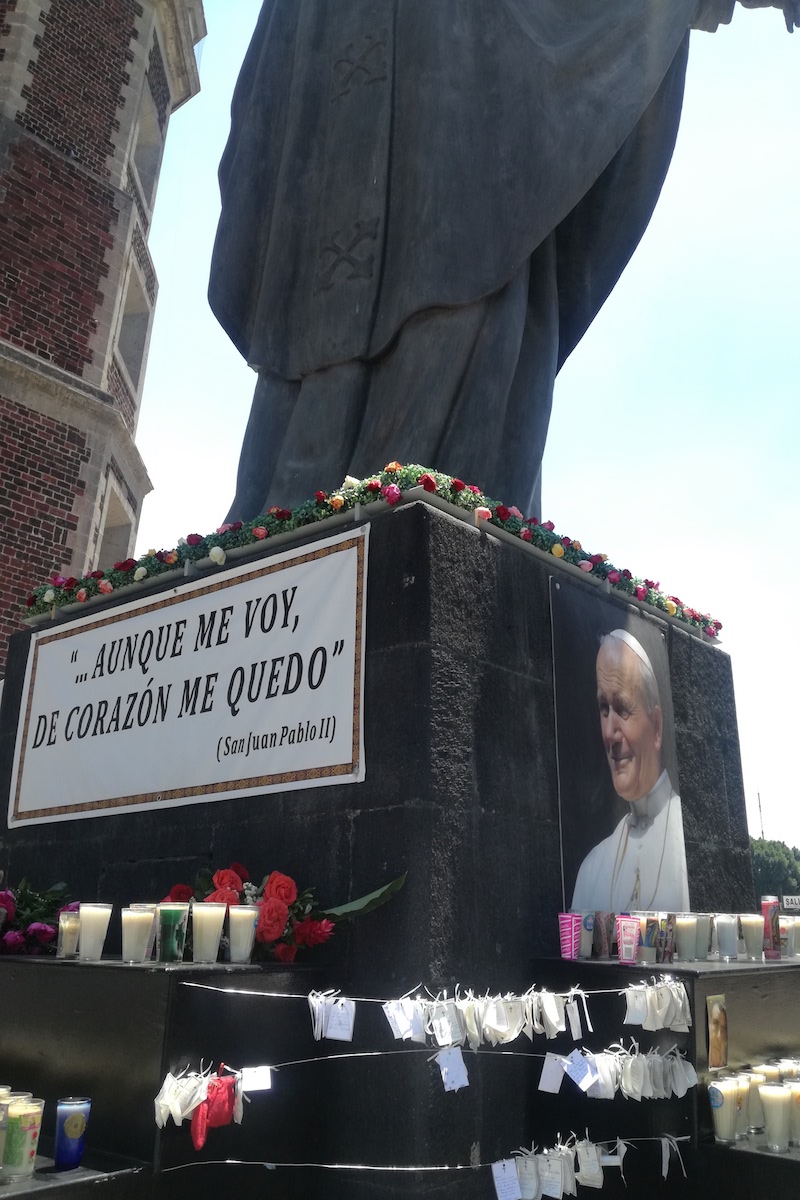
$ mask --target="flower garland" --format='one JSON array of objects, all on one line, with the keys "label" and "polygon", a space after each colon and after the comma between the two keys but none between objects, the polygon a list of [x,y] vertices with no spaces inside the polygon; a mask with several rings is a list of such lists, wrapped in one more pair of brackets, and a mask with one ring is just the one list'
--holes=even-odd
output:
[{"label": "flower garland", "polygon": [[578,540],[557,534],[552,521],[541,522],[535,517],[526,518],[516,506],[507,506],[486,497],[478,486],[429,468],[390,462],[382,472],[361,480],[348,476],[341,487],[330,494],[320,491],[294,510],[274,506],[251,521],[227,523],[208,536],[194,533],[180,539],[177,547],[170,550],[149,550],[138,559],[130,558],[115,563],[112,568],[94,571],[80,578],[52,575],[49,582],[35,589],[27,598],[28,615],[48,614],[67,604],[82,603],[96,596],[109,595],[121,587],[140,583],[204,558],[222,566],[230,549],[261,543],[275,536],[308,526],[337,514],[378,501],[394,507],[410,489],[420,487],[462,509],[595,577],[608,582],[614,589],[662,611],[716,639],[722,627],[721,622],[685,604],[676,596],[663,593],[658,582],[633,575],[629,570],[616,568],[603,553],[588,554]]}]

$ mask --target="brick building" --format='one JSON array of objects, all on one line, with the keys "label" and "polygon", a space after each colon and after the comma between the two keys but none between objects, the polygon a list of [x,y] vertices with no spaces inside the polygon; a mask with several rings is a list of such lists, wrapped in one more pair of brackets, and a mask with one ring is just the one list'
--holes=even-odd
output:
[{"label": "brick building", "polygon": [[134,442],[157,286],[147,242],[169,114],[200,90],[194,48],[206,33],[202,0],[0,0],[0,678],[5,660],[7,636],[17,627],[26,592],[54,570],[76,575],[125,557],[132,550],[142,501],[152,485]]}]

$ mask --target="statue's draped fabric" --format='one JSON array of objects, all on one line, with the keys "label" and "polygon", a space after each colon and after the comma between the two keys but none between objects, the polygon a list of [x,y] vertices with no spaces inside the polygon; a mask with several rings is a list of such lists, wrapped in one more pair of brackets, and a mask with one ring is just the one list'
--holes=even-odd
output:
[{"label": "statue's draped fabric", "polygon": [[[242,458],[235,515],[254,516],[267,502],[294,503],[341,481],[344,470],[376,471],[384,461],[364,461],[395,441],[389,457],[407,457],[453,473],[473,473],[488,493],[520,506],[531,499],[543,445],[554,375],[605,300],[646,227],[669,164],[679,120],[690,23],[698,16],[695,0],[266,0],[234,94],[231,135],[220,169],[223,206],[212,267],[209,301],[240,352],[261,375]],[[441,370],[420,358],[440,355]],[[449,461],[430,459],[438,448]]]}]

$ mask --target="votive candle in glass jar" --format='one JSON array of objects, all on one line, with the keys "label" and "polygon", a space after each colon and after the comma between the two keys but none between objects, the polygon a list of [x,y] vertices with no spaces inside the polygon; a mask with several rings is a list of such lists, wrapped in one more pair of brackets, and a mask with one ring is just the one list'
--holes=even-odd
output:
[{"label": "votive candle in glass jar", "polygon": [[791,1114],[793,1098],[791,1089],[780,1084],[769,1083],[758,1085],[765,1119],[765,1133],[768,1149],[776,1153],[787,1153],[789,1144]]},{"label": "votive candle in glass jar", "polygon": [[747,913],[740,915],[740,919],[745,946],[745,953],[748,961],[763,961],[764,919],[762,915]]}]

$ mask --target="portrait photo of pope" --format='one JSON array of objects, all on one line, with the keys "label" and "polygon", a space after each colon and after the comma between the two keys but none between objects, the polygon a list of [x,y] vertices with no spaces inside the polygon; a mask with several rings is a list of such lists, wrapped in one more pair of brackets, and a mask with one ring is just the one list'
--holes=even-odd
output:
[{"label": "portrait photo of pope", "polygon": [[560,581],[551,582],[556,683],[556,717],[564,905],[574,911],[689,910],[690,902],[667,654],[667,624]]}]

